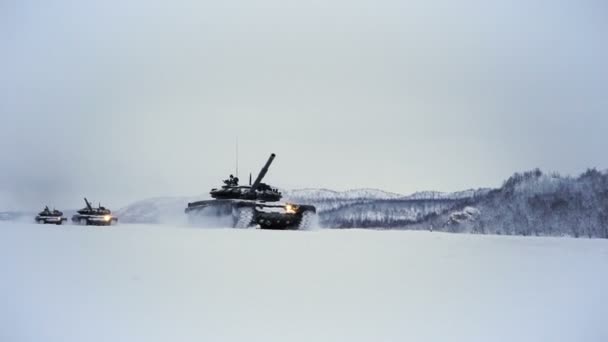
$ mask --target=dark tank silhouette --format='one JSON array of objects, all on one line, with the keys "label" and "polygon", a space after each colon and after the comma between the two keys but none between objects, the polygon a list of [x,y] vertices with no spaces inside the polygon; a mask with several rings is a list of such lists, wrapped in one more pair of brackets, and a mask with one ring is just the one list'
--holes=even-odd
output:
[{"label": "dark tank silhouette", "polygon": [[50,210],[48,206],[45,206],[44,210],[39,213],[35,218],[35,222],[41,224],[53,224],[60,225],[68,219],[63,217],[63,212],[55,209]]},{"label": "dark tank silhouette", "polygon": [[314,206],[289,203],[280,203],[282,196],[280,191],[262,182],[276,156],[272,153],[253,184],[246,186],[239,185],[239,180],[231,175],[229,179],[223,181],[225,185],[218,189],[213,189],[209,192],[213,200],[208,200],[189,203],[185,211],[189,216],[192,222],[198,222],[197,218],[212,217],[232,218],[232,226],[236,228],[245,228],[258,226],[263,229],[304,229],[309,228],[316,214],[316,210]]},{"label": "dark tank silhouette", "polygon": [[82,209],[77,211],[77,214],[73,215],[72,222],[82,225],[89,225],[108,226],[116,223],[119,219],[112,215],[111,210],[99,205],[98,208],[93,208],[89,202],[86,198],[84,198],[85,204],[86,202],[86,207]]}]

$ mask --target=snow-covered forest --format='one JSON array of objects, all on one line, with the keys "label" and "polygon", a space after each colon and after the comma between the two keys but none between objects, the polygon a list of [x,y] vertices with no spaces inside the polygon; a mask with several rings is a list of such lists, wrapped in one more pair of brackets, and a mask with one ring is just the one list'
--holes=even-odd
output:
[{"label": "snow-covered forest", "polygon": [[323,225],[335,228],[369,227],[382,228],[415,229],[488,234],[562,236],[608,238],[608,173],[591,168],[576,178],[564,176],[555,173],[545,174],[537,169],[532,171],[515,174],[504,182],[503,186],[494,190],[483,189],[439,196],[435,193],[429,192],[426,197],[420,195],[394,198],[374,199],[361,198],[357,201],[346,202],[338,199],[317,201],[294,197],[294,199],[313,204],[321,203],[320,220]]},{"label": "snow-covered forest", "polygon": [[576,177],[564,177],[557,174],[543,174],[539,169],[527,172],[517,173],[508,179],[501,188],[490,191],[486,195],[461,201],[450,210],[437,214],[430,215],[411,227],[419,229],[432,228],[452,232],[466,232],[496,234],[589,237],[608,238],[608,173],[591,169]]}]

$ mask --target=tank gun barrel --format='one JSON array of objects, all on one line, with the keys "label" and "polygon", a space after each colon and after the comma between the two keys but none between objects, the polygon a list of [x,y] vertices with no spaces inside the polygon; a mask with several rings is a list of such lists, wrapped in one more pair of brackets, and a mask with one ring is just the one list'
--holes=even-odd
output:
[{"label": "tank gun barrel", "polygon": [[264,166],[261,170],[253,184],[250,189],[250,193],[254,193],[259,186],[269,169],[269,168],[273,161],[276,156],[273,152]]},{"label": "tank gun barrel", "polygon": [[84,200],[86,204],[88,209],[90,210],[94,210],[93,209],[91,205],[85,196]]}]

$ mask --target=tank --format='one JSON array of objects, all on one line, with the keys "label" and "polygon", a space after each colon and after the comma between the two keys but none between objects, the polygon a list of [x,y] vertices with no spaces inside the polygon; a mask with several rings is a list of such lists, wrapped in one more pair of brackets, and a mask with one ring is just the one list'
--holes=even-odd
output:
[{"label": "tank", "polygon": [[88,200],[84,198],[85,204],[86,202],[86,207],[82,209],[77,211],[77,214],[73,215],[72,222],[78,224],[83,225],[87,225],[108,226],[117,223],[118,218],[112,215],[111,210],[108,209],[100,205],[96,208],[93,208]]},{"label": "tank", "polygon": [[316,215],[316,210],[315,206],[280,202],[282,198],[281,191],[262,182],[275,158],[276,154],[272,153],[253,183],[247,186],[238,185],[239,180],[231,175],[229,179],[224,181],[224,186],[210,190],[210,194],[213,199],[188,203],[185,212],[188,216],[191,223],[197,224],[208,218],[217,218],[235,228],[243,228],[258,227],[262,229],[305,229],[310,227]]},{"label": "tank", "polygon": [[67,221],[67,218],[63,217],[63,212],[55,209],[50,210],[48,206],[45,206],[44,210],[39,213],[35,218],[35,222],[41,224],[52,224],[61,225],[65,221]]}]

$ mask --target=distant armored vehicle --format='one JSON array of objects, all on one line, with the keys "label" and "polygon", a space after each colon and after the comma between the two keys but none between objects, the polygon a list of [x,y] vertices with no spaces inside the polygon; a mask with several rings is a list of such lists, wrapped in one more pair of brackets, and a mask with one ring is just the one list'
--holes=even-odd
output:
[{"label": "distant armored vehicle", "polygon": [[191,222],[197,222],[199,218],[211,217],[226,218],[232,218],[232,226],[236,228],[245,228],[258,226],[263,229],[302,229],[309,228],[316,215],[316,210],[314,206],[289,203],[279,203],[282,197],[281,192],[262,182],[276,155],[272,154],[258,175],[254,183],[247,186],[238,186],[238,178],[231,177],[224,181],[225,185],[218,189],[213,189],[209,192],[213,200],[208,200],[189,203],[185,211],[189,216]]},{"label": "distant armored vehicle", "polygon": [[119,219],[113,216],[110,210],[100,205],[94,209],[86,198],[84,198],[85,204],[86,202],[86,207],[82,209],[77,211],[77,214],[73,215],[72,222],[82,225],[91,225],[108,226],[113,224],[117,222]]},{"label": "distant armored vehicle", "polygon": [[67,218],[64,218],[62,212],[55,209],[51,211],[46,205],[44,210],[39,213],[35,218],[35,222],[41,224],[52,224],[61,225],[65,221],[67,221]]}]

